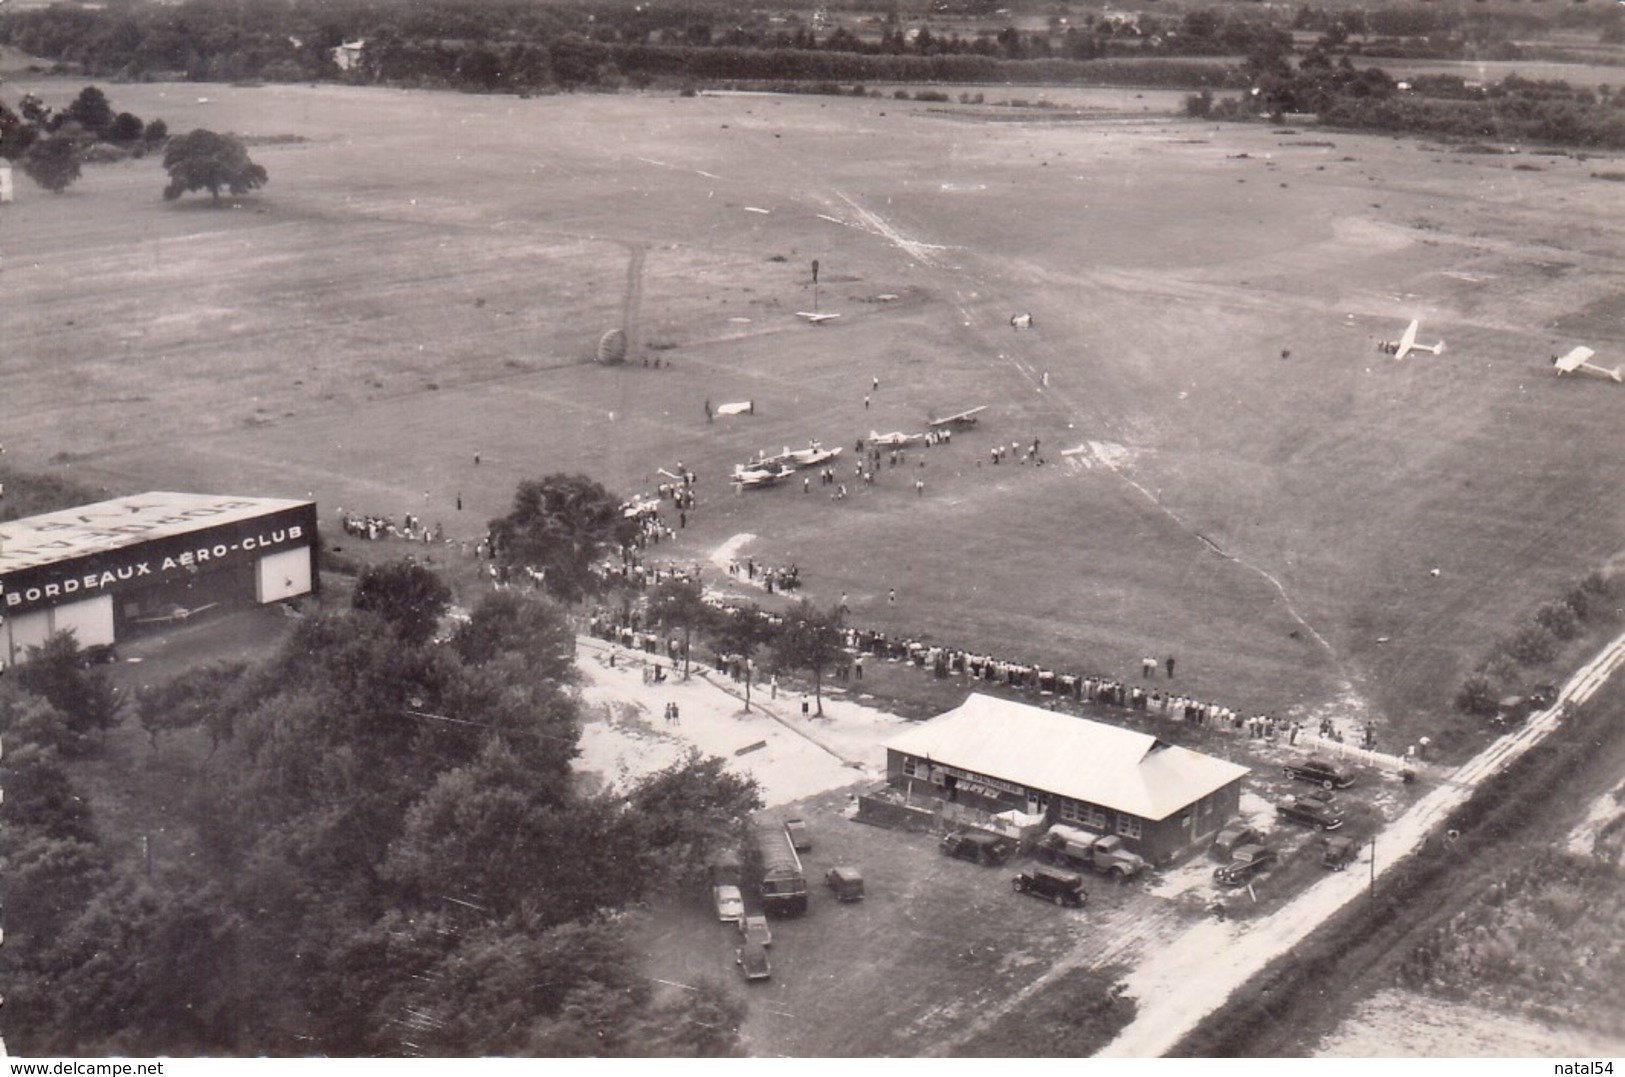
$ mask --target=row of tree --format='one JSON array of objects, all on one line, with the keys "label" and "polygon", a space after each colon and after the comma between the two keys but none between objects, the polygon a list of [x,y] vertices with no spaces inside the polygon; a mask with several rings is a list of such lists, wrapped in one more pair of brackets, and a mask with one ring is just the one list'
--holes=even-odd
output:
[{"label": "row of tree", "polygon": [[[546,590],[555,598],[571,605],[590,597],[618,599],[622,621],[630,621],[635,595],[624,589],[625,576],[603,570],[603,566],[625,563],[637,557],[638,524],[624,512],[621,501],[589,476],[560,473],[520,483],[509,513],[490,522],[489,533],[495,557],[516,577],[528,571],[540,577]],[[650,621],[682,633],[684,661],[696,650],[695,637],[707,642],[719,656],[738,661],[745,673],[746,707],[750,706],[751,676],[758,652],[770,652],[772,669],[805,671],[811,676],[821,715],[823,678],[842,659],[844,643],[843,612],[837,608],[822,611],[804,599],[782,614],[766,612],[755,606],[728,607],[709,600],[697,578],[671,578],[657,585],[647,597],[645,614]]]},{"label": "row of tree", "polygon": [[25,1054],[656,1055],[726,1054],[736,1050],[740,1010],[714,982],[670,1000],[657,996],[628,945],[619,912],[676,887],[695,888],[707,859],[760,804],[755,785],[696,755],[619,792],[594,792],[573,775],[581,717],[571,692],[573,634],[557,605],[510,590],[488,595],[443,643],[434,640],[451,592],[423,566],[399,562],[368,569],[357,582],[351,607],[305,617],[269,661],[201,667],[128,701],[159,753],[203,745],[181,832],[165,834],[183,853],[147,863],[104,845],[88,799],[70,778],[79,758],[102,751],[97,733],[121,714],[100,672],[82,669],[71,637],[55,637],[0,687],[8,823],[0,832],[0,868],[7,880],[7,944],[0,952],[0,977],[7,985],[8,1040]]},{"label": "row of tree", "polygon": [[[1489,48],[1512,48],[1549,30],[1588,31],[1625,40],[1625,18],[1613,4],[1567,9],[1555,14],[1406,6],[1288,11],[1217,6],[1178,13],[1085,13],[1074,23],[1055,13],[1044,29],[1023,32],[1010,25],[963,34],[905,22],[893,11],[873,29],[836,24],[824,30],[807,20],[726,3],[533,5],[510,0],[446,0],[433,4],[380,4],[372,0],[274,0],[248,7],[228,0],[187,0],[179,5],[134,3],[102,7],[57,5],[0,15],[0,41],[95,76],[126,78],[410,81],[416,84],[529,90],[658,78],[675,63],[654,53],[616,53],[615,67],[589,76],[567,64],[554,66],[555,49],[565,44],[692,51],[718,49],[770,54],[837,53],[874,58],[972,56],[1011,61],[1116,57],[1244,55],[1293,30],[1319,30],[1322,48],[1373,50],[1373,36],[1384,48],[1423,49],[1431,56],[1482,56]],[[788,78],[761,55],[730,78]],[[363,41],[361,63],[340,62],[338,45]],[[884,80],[883,65],[856,75],[816,76]],[[1034,75],[1005,69],[995,81],[1032,81]]]},{"label": "row of tree", "polygon": [[156,147],[164,147],[163,165],[170,179],[162,194],[169,201],[191,191],[208,190],[217,204],[222,190],[238,196],[268,183],[267,170],[252,161],[239,139],[200,128],[172,139],[162,119],[146,123],[129,112],[115,114],[105,93],[96,86],[86,86],[66,109],[55,111],[33,94],[25,94],[15,111],[0,100],[0,157],[20,161],[23,172],[47,191],[62,193],[82,176],[82,164],[104,145],[113,147],[118,154],[132,149],[137,157]]}]

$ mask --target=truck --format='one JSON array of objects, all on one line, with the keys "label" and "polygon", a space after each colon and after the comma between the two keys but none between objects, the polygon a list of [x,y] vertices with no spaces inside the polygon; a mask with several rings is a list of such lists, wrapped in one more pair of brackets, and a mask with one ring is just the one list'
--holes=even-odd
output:
[{"label": "truck", "polygon": [[755,833],[757,848],[761,857],[762,878],[758,890],[764,911],[771,916],[784,917],[804,914],[808,908],[808,891],[805,871],[790,835],[783,827],[757,828]]},{"label": "truck", "polygon": [[861,901],[865,895],[865,885],[863,875],[857,868],[847,865],[838,865],[827,872],[825,881],[838,900],[843,903]]},{"label": "truck", "polygon": [[1146,860],[1124,847],[1123,839],[1115,835],[1104,835],[1063,824],[1056,824],[1049,829],[1037,846],[1038,855],[1052,864],[1083,867],[1122,882],[1135,877],[1146,871]]}]

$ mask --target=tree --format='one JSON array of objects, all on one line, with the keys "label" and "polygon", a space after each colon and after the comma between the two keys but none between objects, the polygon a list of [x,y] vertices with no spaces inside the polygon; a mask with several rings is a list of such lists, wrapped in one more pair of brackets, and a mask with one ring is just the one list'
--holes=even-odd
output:
[{"label": "tree", "polygon": [[824,672],[844,654],[844,637],[841,610],[837,607],[826,612],[817,610],[810,601],[803,599],[785,614],[783,623],[774,640],[774,649],[781,663],[794,668],[806,669],[813,674],[818,716],[822,716],[821,684]]},{"label": "tree", "polygon": [[267,170],[251,161],[244,146],[237,139],[204,129],[197,129],[168,141],[163,164],[171,180],[164,192],[164,200],[174,200],[191,191],[208,190],[217,205],[222,187],[236,196],[261,187],[268,182]]},{"label": "tree", "polygon": [[55,744],[59,749],[70,752],[85,750],[84,738],[90,731],[105,731],[116,726],[121,719],[119,696],[103,672],[87,669],[72,629],[52,634],[41,646],[28,648],[28,660],[18,669],[18,680],[24,689],[45,699],[63,715],[67,731],[73,737]]},{"label": "tree", "polygon": [[140,141],[146,128],[140,118],[129,112],[122,112],[116,117],[107,135],[110,141],[127,144]]},{"label": "tree", "polygon": [[771,637],[773,626],[767,617],[755,606],[720,610],[714,614],[712,629],[718,648],[739,662],[745,686],[745,710],[750,710],[751,685],[754,653]]},{"label": "tree", "polygon": [[509,514],[490,523],[496,554],[507,566],[536,568],[543,571],[546,589],[560,600],[571,604],[602,590],[602,584],[593,574],[593,564],[605,555],[616,554],[636,537],[636,523],[625,516],[618,501],[602,485],[584,476],[558,473],[541,479],[521,481]]},{"label": "tree", "polygon": [[69,135],[59,134],[32,143],[22,157],[22,167],[25,173],[38,184],[53,193],[60,194],[81,176],[81,155],[78,140]]},{"label": "tree", "polygon": [[433,638],[440,620],[450,605],[452,595],[448,586],[430,569],[408,560],[368,567],[360,577],[352,598],[352,606],[357,610],[373,612],[384,618],[403,642],[415,646],[421,645]]},{"label": "tree", "polygon": [[459,626],[451,641],[462,660],[470,666],[482,666],[508,654],[521,654],[537,675],[562,683],[574,680],[574,633],[559,607],[551,601],[512,590],[491,592],[477,604],[467,622]]},{"label": "tree", "polygon": [[658,583],[650,600],[650,613],[659,623],[673,625],[683,630],[683,677],[688,678],[690,669],[689,663],[693,630],[703,624],[710,611],[703,598],[703,588],[697,579],[669,578]]},{"label": "tree", "polygon": [[115,123],[115,114],[105,93],[95,86],[86,86],[63,113],[64,120],[78,123],[88,132],[97,138],[105,138]]}]

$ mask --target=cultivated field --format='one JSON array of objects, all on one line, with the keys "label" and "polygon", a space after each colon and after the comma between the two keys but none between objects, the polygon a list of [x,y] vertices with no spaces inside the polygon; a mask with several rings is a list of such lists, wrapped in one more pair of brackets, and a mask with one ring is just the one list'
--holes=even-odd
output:
[{"label": "cultivated field", "polygon": [[[155,159],[93,167],[61,197],[21,182],[17,203],[0,209],[0,363],[7,462],[125,490],[168,487],[318,498],[329,521],[337,507],[442,520],[452,535],[477,535],[525,476],[581,470],[630,495],[682,460],[700,474],[701,505],[662,556],[700,561],[726,542],[762,563],[797,563],[815,602],[849,594],[852,622],[1082,670],[1131,675],[1143,655],[1178,655],[1181,687],[1244,711],[1374,720],[1388,748],[1435,727],[1463,670],[1528,610],[1618,550],[1625,394],[1607,383],[1552,378],[1550,354],[1584,341],[1613,363],[1624,349],[1620,193],[1618,160],[1467,154],[1417,142],[1292,129],[1212,127],[1157,113],[1133,92],[1100,91],[1092,122],[1011,122],[1012,110],[895,101],[731,95],[497,98],[374,89],[108,85],[116,109],[245,135],[271,186],[218,211],[196,196],[166,205]],[[732,493],[725,474],[758,449],[854,440],[986,403],[982,425],[881,472],[838,503],[817,486]],[[1374,349],[1415,316],[1448,351],[1395,362]],[[590,363],[600,334],[630,318],[632,362],[618,370]],[[990,464],[989,448],[1038,439],[1045,465]],[[756,414],[707,423],[704,405],[748,399]],[[821,264],[818,306],[842,318],[808,326],[812,259]],[[8,85],[65,105],[81,84]],[[1014,312],[1032,312],[1035,329],[1012,331]]]}]

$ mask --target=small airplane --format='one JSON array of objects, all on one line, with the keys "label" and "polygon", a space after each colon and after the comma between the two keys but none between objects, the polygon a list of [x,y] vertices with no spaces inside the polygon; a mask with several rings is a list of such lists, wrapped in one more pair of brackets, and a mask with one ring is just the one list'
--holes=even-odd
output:
[{"label": "small airplane", "polygon": [[818,441],[812,441],[807,449],[791,451],[787,450],[779,459],[799,468],[816,466],[826,463],[840,455],[842,448],[824,449]]},{"label": "small airplane", "polygon": [[190,617],[219,605],[219,603],[211,603],[189,609],[178,605],[165,614],[144,618],[137,618],[135,623],[179,623],[184,622]]},{"label": "small airplane", "polygon": [[837,313],[804,312],[796,312],[796,316],[800,317],[813,324],[820,324],[824,322],[839,318],[841,315]]},{"label": "small airplane", "polygon": [[741,487],[753,487],[770,486],[776,483],[782,478],[792,473],[793,468],[775,464],[736,466],[731,481]]},{"label": "small airplane", "polygon": [[868,439],[871,444],[892,447],[902,447],[912,443],[922,442],[927,438],[925,433],[916,433],[892,432],[882,434],[872,430]]},{"label": "small airplane", "polygon": [[661,504],[659,499],[651,497],[643,497],[630,499],[621,505],[623,516],[628,519],[635,519],[658,514]]},{"label": "small airplane", "polygon": [[1434,355],[1440,355],[1444,349],[1444,341],[1431,345],[1418,343],[1416,339],[1419,328],[1419,321],[1413,320],[1397,342],[1385,341],[1379,345],[1380,350],[1393,355],[1397,359],[1405,359],[1412,351],[1426,351]]},{"label": "small airplane", "polygon": [[1563,356],[1554,357],[1554,366],[1559,376],[1578,371],[1584,371],[1608,378],[1617,383],[1624,381],[1621,366],[1610,369],[1594,364],[1589,361],[1595,354],[1593,349],[1579,345]]},{"label": "small airplane", "polygon": [[983,405],[965,411],[957,414],[931,420],[929,425],[938,428],[958,425],[967,426],[975,425],[978,420],[978,414],[988,407]]}]

